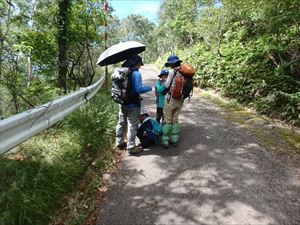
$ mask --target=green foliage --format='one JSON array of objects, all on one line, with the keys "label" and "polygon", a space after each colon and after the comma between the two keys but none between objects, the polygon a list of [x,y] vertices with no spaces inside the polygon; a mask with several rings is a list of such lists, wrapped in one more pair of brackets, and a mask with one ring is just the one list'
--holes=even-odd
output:
[{"label": "green foliage", "polygon": [[195,36],[195,32],[194,28],[195,26],[195,22],[197,18],[197,0],[179,0],[175,1],[171,0],[164,0],[160,8],[159,16],[160,22],[160,26],[169,34],[165,37],[169,39],[169,46],[170,42],[174,42],[175,46],[181,45],[186,46],[193,43],[193,40]]},{"label": "green foliage", "polygon": [[[12,99],[14,107],[9,107],[12,102],[4,102],[5,110],[1,110],[1,118],[24,111],[39,103],[45,103],[54,93],[45,93],[53,89],[56,92],[58,85],[58,56],[58,35],[60,28],[58,24],[59,18],[59,3],[62,1],[49,1],[45,0],[33,1],[27,1],[14,0],[10,1],[0,1],[1,6],[0,47],[0,80],[6,95],[3,99]],[[65,77],[66,87],[68,91],[78,89],[78,87],[85,87],[91,84],[96,74],[95,62],[99,55],[99,48],[103,48],[102,39],[104,14],[102,10],[99,10],[99,1],[94,0],[88,1],[76,0],[71,2],[68,6],[67,25],[66,41],[66,66],[67,76]],[[42,91],[36,96],[32,96],[33,89]]]},{"label": "green foliage", "polygon": [[[60,205],[63,200],[63,195],[74,189],[76,180],[82,175],[90,161],[93,160],[94,155],[103,154],[107,151],[107,147],[113,140],[113,133],[116,122],[116,114],[112,113],[115,109],[111,101],[110,96],[103,94],[99,94],[88,104],[54,127],[20,145],[17,152],[5,155],[0,158],[0,224],[10,225],[43,224],[47,224],[51,216]],[[103,161],[97,163],[107,165],[107,159],[102,157]]]},{"label": "green foliage", "polygon": [[27,85],[21,74],[17,73],[7,73],[4,77],[4,82],[0,85],[3,102],[1,102],[1,118],[6,118],[13,115],[15,111],[19,113],[29,109],[56,99],[58,98],[61,93],[59,89],[52,86],[52,84],[41,79],[32,79],[31,85]]},{"label": "green foliage", "polygon": [[100,52],[104,49],[102,30],[101,29],[104,23],[104,14],[102,10],[99,10],[99,1],[94,0],[88,1],[77,0],[72,2],[70,17],[70,24],[68,28],[67,38],[68,54],[69,69],[68,72],[68,89],[75,89],[79,87],[85,87],[91,84],[96,74],[95,64]]},{"label": "green foliage", "polygon": [[49,218],[55,208],[59,205],[62,195],[66,191],[71,190],[75,181],[83,171],[83,165],[77,157],[80,150],[78,143],[74,143],[72,135],[60,130],[54,130],[49,133],[40,135],[40,137],[28,142],[21,146],[18,154],[14,154],[2,158],[0,162],[2,169],[0,173],[1,180],[5,181],[0,184],[1,197],[0,208],[1,208],[0,221],[1,224],[44,224]]},{"label": "green foliage", "polygon": [[70,119],[70,123],[71,129],[79,129],[81,145],[93,150],[107,147],[107,145],[112,143],[106,141],[111,139],[114,135],[115,130],[115,126],[117,117],[111,113],[116,111],[116,105],[112,101],[108,101],[105,95],[101,95],[96,98],[91,99],[91,104],[87,104],[87,106],[81,109],[73,114]]},{"label": "green foliage", "polygon": [[[298,126],[300,125],[300,108],[299,104],[300,78],[300,59],[299,25],[299,1],[290,1],[284,0],[279,2],[274,0],[267,2],[259,0],[250,0],[242,1],[224,0],[219,8],[206,2],[197,8],[198,16],[194,18],[197,25],[194,30],[197,35],[193,38],[198,42],[190,47],[185,46],[186,42],[171,38],[171,40],[177,42],[174,48],[156,62],[162,66],[169,54],[177,54],[186,62],[194,65],[197,71],[194,82],[202,88],[213,88],[221,91],[225,96],[235,98],[239,102],[253,107],[259,112],[275,118],[283,119]],[[167,0],[162,5],[162,11],[167,14],[161,14],[160,30],[164,24],[176,23],[177,30],[192,19],[182,17],[178,23],[175,15],[179,14],[171,4],[175,1]],[[172,34],[180,37],[180,29]]]},{"label": "green foliage", "polygon": [[120,38],[122,41],[126,41],[130,40],[139,41],[147,46],[147,50],[144,54],[144,60],[147,62],[155,60],[157,55],[156,50],[156,37],[154,31],[155,27],[155,23],[154,23],[150,21],[146,18],[140,15],[137,15],[131,14],[120,22]]},{"label": "green foliage", "polygon": [[54,87],[50,84],[46,82],[43,80],[34,79],[31,84],[31,85],[26,88],[22,89],[23,97],[29,101],[33,106],[37,106],[48,102],[57,99],[61,93],[59,89]]},{"label": "green foliage", "polygon": [[260,112],[274,117],[278,117],[281,119],[285,119],[285,120],[293,122],[294,124],[298,126],[300,125],[299,121],[300,121],[299,105],[300,99],[300,92],[289,94],[285,92],[279,91],[273,91],[267,94],[267,96],[257,100],[256,105],[256,109]]}]

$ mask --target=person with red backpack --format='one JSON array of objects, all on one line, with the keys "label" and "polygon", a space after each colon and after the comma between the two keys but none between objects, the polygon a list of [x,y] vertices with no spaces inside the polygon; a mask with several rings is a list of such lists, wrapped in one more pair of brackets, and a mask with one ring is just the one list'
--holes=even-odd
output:
[{"label": "person with red backpack", "polygon": [[168,148],[170,144],[176,147],[178,144],[180,127],[178,121],[179,115],[181,110],[183,106],[184,99],[190,97],[193,86],[193,82],[192,77],[195,72],[193,67],[189,65],[185,64],[181,64],[182,62],[176,55],[172,55],[168,57],[167,62],[165,66],[170,68],[168,77],[165,83],[165,87],[168,93],[166,98],[165,103],[163,110],[164,115],[165,123],[162,128],[162,136],[161,143],[164,148]]}]

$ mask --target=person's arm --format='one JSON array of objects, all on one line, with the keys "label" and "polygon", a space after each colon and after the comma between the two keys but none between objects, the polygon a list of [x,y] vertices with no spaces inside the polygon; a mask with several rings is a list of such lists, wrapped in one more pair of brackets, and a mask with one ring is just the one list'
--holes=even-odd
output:
[{"label": "person's arm", "polygon": [[152,87],[145,85],[144,87],[142,84],[142,79],[141,74],[137,71],[135,71],[132,73],[133,77],[134,85],[135,91],[139,94],[145,93],[151,91],[152,89]]},{"label": "person's arm", "polygon": [[171,83],[175,74],[175,73],[174,69],[170,69],[172,70],[169,70],[169,73],[167,79],[165,83],[165,88],[168,89],[171,85]]}]

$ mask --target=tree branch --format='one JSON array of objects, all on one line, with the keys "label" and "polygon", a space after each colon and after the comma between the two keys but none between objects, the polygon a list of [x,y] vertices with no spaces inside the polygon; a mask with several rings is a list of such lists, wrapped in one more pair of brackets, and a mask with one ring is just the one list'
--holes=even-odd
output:
[{"label": "tree branch", "polygon": [[36,107],[21,95],[19,94],[16,95],[21,98],[23,100],[29,105],[30,105],[31,108],[35,108]]}]

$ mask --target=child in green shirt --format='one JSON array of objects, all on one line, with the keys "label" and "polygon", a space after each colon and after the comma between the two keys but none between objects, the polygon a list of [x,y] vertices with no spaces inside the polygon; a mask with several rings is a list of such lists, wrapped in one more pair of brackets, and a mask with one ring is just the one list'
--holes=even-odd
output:
[{"label": "child in green shirt", "polygon": [[156,102],[157,108],[156,115],[156,119],[160,124],[160,122],[162,118],[162,123],[164,122],[163,111],[164,104],[165,98],[165,92],[164,94],[165,88],[165,80],[167,79],[169,72],[170,71],[163,69],[165,70],[161,70],[160,74],[158,75],[159,79],[156,81],[155,86]]}]

